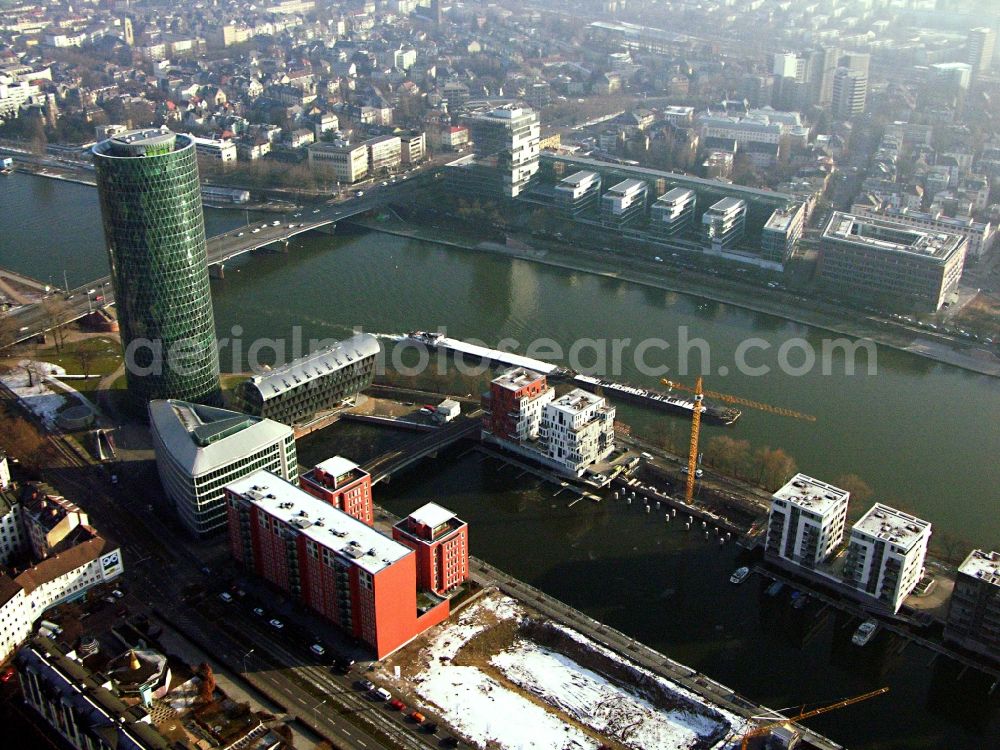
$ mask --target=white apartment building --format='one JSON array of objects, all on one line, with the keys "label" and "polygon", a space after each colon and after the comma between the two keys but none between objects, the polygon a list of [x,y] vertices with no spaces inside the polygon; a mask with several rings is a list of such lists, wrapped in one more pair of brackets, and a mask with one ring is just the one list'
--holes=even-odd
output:
[{"label": "white apartment building", "polygon": [[720,253],[728,250],[738,243],[744,236],[746,213],[747,208],[744,200],[730,197],[722,199],[711,206],[702,216],[702,223],[706,241],[711,252]]},{"label": "white apartment building", "polygon": [[678,187],[670,190],[658,198],[651,206],[649,232],[664,237],[673,237],[693,227],[697,196],[693,190]]},{"label": "white apartment building", "polygon": [[165,490],[175,505],[181,520],[194,534],[206,534],[227,526],[227,514],[224,498],[224,486],[259,470],[267,470],[293,482],[298,474],[294,435],[291,428],[278,422],[224,409],[173,400],[155,400],[149,403],[149,415],[158,472]]},{"label": "white apartment building", "polygon": [[645,215],[646,199],[648,191],[648,184],[642,180],[632,179],[626,179],[610,188],[601,197],[601,222],[607,225],[622,226],[636,221]]},{"label": "white apartment building", "polygon": [[572,215],[576,215],[596,205],[600,197],[601,177],[597,172],[581,170],[561,179],[554,187],[555,201],[556,206]]},{"label": "white apartment building", "polygon": [[811,568],[827,560],[843,540],[849,501],[849,492],[803,474],[799,473],[772,495],[765,546],[765,555],[799,565]]},{"label": "white apartment building", "polygon": [[423,160],[426,155],[426,139],[424,131],[413,131],[400,135],[402,162],[409,165],[415,164]]},{"label": "white apartment building", "polygon": [[22,513],[21,504],[4,492],[0,497],[0,565],[6,565],[10,563],[12,556],[21,551],[25,540],[22,530],[21,517]]},{"label": "white apartment building", "polygon": [[354,145],[339,145],[325,142],[310,145],[307,149],[309,168],[325,170],[331,173],[338,182],[350,184],[356,182],[367,175],[369,162],[368,149],[364,144]]},{"label": "white apartment building", "polygon": [[34,96],[38,95],[40,91],[39,86],[30,84],[26,81],[16,82],[6,76],[0,76],[0,119],[16,118],[22,105]]},{"label": "white apartment building", "polygon": [[781,122],[773,121],[765,117],[735,117],[706,115],[699,118],[700,134],[702,139],[714,138],[734,140],[741,146],[754,143],[763,143],[777,145],[788,127]]},{"label": "white apartment building", "polygon": [[370,174],[374,175],[397,170],[402,160],[402,148],[400,136],[387,135],[368,140],[364,144],[368,151],[368,169]]},{"label": "white apartment building", "polygon": [[5,661],[18,646],[30,635],[35,623],[46,610],[62,602],[81,596],[93,586],[113,580],[123,573],[122,552],[94,532],[86,540],[62,550],[58,554],[43,560],[14,578],[0,574],[0,662]]},{"label": "white apartment building", "polygon": [[842,581],[895,613],[920,580],[924,570],[924,561],[931,532],[931,523],[877,502],[852,528],[842,574]]},{"label": "white apartment building", "polygon": [[229,140],[199,138],[189,134],[189,136],[195,144],[195,149],[197,156],[225,163],[237,161],[237,147],[235,143]]},{"label": "white apartment building", "polygon": [[413,66],[416,61],[417,55],[416,50],[412,49],[400,49],[393,52],[393,66],[400,70],[408,70]]},{"label": "white apartment building", "polygon": [[539,168],[539,151],[540,129],[537,113],[530,108],[506,105],[487,112],[474,114],[465,119],[477,156],[496,158],[498,170],[502,171],[503,194],[508,197],[517,197],[531,182]]},{"label": "white apartment building", "polygon": [[771,215],[762,230],[761,243],[761,257],[767,261],[782,264],[790,258],[802,234],[805,220],[805,209],[804,204],[798,203],[782,209],[776,209]]},{"label": "white apartment building", "polygon": [[576,389],[544,405],[538,439],[545,444],[545,453],[548,459],[566,473],[581,476],[587,467],[608,457],[614,449],[614,427],[615,407],[608,405],[605,399],[582,389]]}]

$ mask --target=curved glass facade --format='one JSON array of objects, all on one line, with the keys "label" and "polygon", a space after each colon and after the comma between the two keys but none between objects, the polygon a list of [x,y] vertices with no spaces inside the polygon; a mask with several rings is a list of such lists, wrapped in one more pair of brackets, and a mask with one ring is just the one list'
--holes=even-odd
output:
[{"label": "curved glass facade", "polygon": [[207,264],[203,212],[194,144],[188,137],[154,130],[127,132],[97,144],[93,149],[103,222],[123,347],[126,354],[126,374],[129,394],[144,413],[148,402],[155,399],[177,399],[205,403],[219,403],[221,395],[217,346]]}]

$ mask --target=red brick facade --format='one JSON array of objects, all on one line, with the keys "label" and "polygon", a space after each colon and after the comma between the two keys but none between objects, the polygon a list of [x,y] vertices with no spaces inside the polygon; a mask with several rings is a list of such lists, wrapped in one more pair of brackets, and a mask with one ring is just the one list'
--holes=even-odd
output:
[{"label": "red brick facade", "polygon": [[349,515],[370,526],[374,524],[373,505],[370,475],[357,467],[351,472],[336,476],[324,470],[322,464],[300,476],[299,482],[302,489],[314,496],[338,508]]}]

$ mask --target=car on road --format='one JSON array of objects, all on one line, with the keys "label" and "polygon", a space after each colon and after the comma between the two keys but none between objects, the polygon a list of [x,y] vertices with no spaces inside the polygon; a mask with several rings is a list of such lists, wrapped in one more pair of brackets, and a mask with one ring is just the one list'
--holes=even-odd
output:
[{"label": "car on road", "polygon": [[741,584],[749,577],[750,573],[749,567],[744,566],[735,570],[730,577],[730,582],[734,584]]},{"label": "car on road", "polygon": [[408,708],[401,700],[397,699],[392,699],[388,701],[388,705],[393,709],[398,711],[403,712]]},{"label": "car on road", "polygon": [[265,613],[263,609],[259,607],[255,607],[253,610],[253,614],[254,614],[260,617],[263,617]]},{"label": "car on road", "polygon": [[380,700],[384,702],[392,699],[392,696],[390,692],[384,688],[377,688],[369,692],[373,699]]},{"label": "car on road", "polygon": [[348,673],[355,663],[353,659],[347,658],[337,658],[334,663],[332,670],[337,673],[344,674]]},{"label": "car on road", "polygon": [[232,595],[227,592],[221,592],[218,597],[224,602],[231,602],[233,599]]},{"label": "car on road", "polygon": [[355,197],[361,198],[364,194],[364,191],[360,190],[356,190],[354,193]]},{"label": "car on road", "polygon": [[319,213],[320,211],[320,209],[315,209],[311,212],[314,214]]},{"label": "car on road", "polygon": [[277,227],[278,225],[279,227],[281,223],[279,220],[275,220],[271,222],[271,225]]},{"label": "car on road", "polygon": [[16,673],[16,669],[12,666],[7,666],[0,675],[0,682],[4,683],[8,682],[13,678]]},{"label": "car on road", "polygon": [[269,624],[276,629],[280,630],[284,628],[284,623],[278,619],[274,618],[269,621]]},{"label": "car on road", "polygon": [[375,689],[376,686],[369,680],[359,680],[354,683],[360,689],[369,692]]},{"label": "car on road", "polygon": [[294,215],[293,213],[293,218],[297,218],[302,216],[302,214],[300,213],[295,213]]},{"label": "car on road", "polygon": [[315,656],[319,657],[323,657],[327,651],[321,644],[315,643],[310,646],[310,650]]},{"label": "car on road", "polygon": [[878,622],[870,619],[861,623],[855,632],[852,637],[852,643],[857,646],[865,646],[874,636],[878,628]]},{"label": "car on road", "polygon": [[432,721],[425,721],[422,725],[422,729],[428,734],[433,735],[437,733],[438,727],[437,723]]},{"label": "car on road", "polygon": [[656,262],[662,263],[663,262],[663,258],[659,256],[654,256],[653,259]]},{"label": "car on road", "polygon": [[117,588],[112,590],[112,595],[117,598],[120,599],[124,597],[124,593],[119,589],[118,590]]},{"label": "car on road", "polygon": [[386,181],[382,181],[381,185],[384,186],[388,186],[389,183]]},{"label": "car on road", "polygon": [[254,228],[252,231],[252,233],[258,233],[260,232],[260,228]]}]

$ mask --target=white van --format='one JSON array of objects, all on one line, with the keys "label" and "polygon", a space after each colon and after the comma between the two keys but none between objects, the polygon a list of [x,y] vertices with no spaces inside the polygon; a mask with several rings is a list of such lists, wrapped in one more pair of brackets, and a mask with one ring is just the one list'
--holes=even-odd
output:
[{"label": "white van", "polygon": [[318,644],[311,644],[310,649],[315,656],[320,657],[325,656],[325,649],[322,645]]},{"label": "white van", "polygon": [[383,701],[387,701],[391,699],[391,693],[387,690],[383,688],[377,688],[370,692],[373,697],[380,699]]}]

